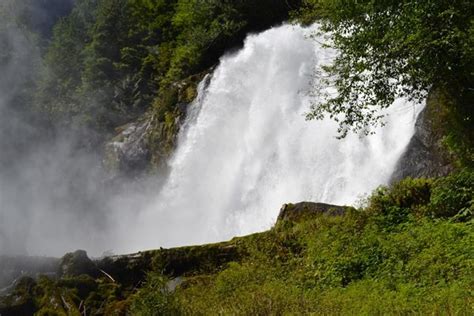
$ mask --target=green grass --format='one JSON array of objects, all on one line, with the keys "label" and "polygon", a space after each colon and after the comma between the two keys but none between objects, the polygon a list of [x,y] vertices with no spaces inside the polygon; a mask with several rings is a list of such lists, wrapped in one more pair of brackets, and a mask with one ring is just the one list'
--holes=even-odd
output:
[{"label": "green grass", "polygon": [[[156,273],[150,274],[148,283],[134,295],[131,313],[139,315],[217,315],[290,315],[294,314],[341,315],[404,315],[408,314],[471,315],[474,311],[473,291],[474,287],[474,240],[472,216],[459,219],[453,209],[461,211],[472,206],[472,173],[465,171],[440,180],[406,179],[390,188],[380,188],[369,198],[365,207],[355,211],[350,211],[343,216],[320,215],[301,222],[279,222],[271,231],[233,240],[245,255],[241,260],[228,263],[220,271],[187,277],[173,292],[168,289],[162,275]],[[435,206],[440,210],[448,206],[450,218],[446,212],[432,212]],[[453,207],[453,196],[459,202]],[[465,198],[457,199],[461,192]],[[157,291],[157,277],[160,281]]]}]

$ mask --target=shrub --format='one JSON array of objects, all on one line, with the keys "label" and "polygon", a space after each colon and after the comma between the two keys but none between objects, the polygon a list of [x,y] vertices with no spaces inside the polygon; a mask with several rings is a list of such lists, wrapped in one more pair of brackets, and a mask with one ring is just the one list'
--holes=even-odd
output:
[{"label": "shrub", "polygon": [[434,183],[429,208],[433,216],[438,217],[451,217],[457,215],[465,219],[473,218],[472,217],[474,210],[474,174],[471,170],[465,169],[442,178],[437,179]]},{"label": "shrub", "polygon": [[132,302],[131,311],[133,315],[141,315],[145,316],[160,315],[172,315],[177,314],[173,302],[173,298],[167,286],[167,279],[160,274],[156,273],[150,273],[145,284],[134,296]]},{"label": "shrub", "polygon": [[406,178],[399,182],[394,184],[390,187],[382,187],[376,190],[373,195],[369,198],[368,205],[365,210],[370,214],[375,215],[375,219],[385,228],[389,228],[393,226],[407,221],[410,215],[417,217],[422,216],[426,211],[426,205],[430,202],[432,180],[422,178],[418,179]]}]

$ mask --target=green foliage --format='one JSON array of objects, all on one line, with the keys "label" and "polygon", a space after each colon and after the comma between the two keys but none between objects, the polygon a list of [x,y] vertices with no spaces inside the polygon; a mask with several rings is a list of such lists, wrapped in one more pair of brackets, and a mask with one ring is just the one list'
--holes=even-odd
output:
[{"label": "green foliage", "polygon": [[326,89],[322,88],[307,118],[320,118],[328,114],[340,123],[340,136],[345,136],[349,130],[370,132],[370,127],[381,123],[380,109],[390,106],[395,98],[401,96],[416,100],[423,100],[426,96],[426,92],[434,86],[447,90],[452,97],[462,99],[472,95],[474,48],[474,24],[473,20],[474,4],[470,1],[461,0],[451,1],[404,1],[306,0],[306,10],[302,10],[303,20],[307,21],[317,17],[321,18],[322,30],[330,33],[332,45],[340,51],[333,64],[324,70],[332,77],[323,80],[323,85],[328,84],[335,86],[338,95],[328,94]]},{"label": "green foliage", "polygon": [[381,187],[375,191],[369,199],[366,211],[375,215],[377,219],[381,221],[379,224],[385,227],[390,228],[407,221],[410,215],[417,216],[423,215],[426,211],[426,206],[430,200],[431,192],[432,180],[428,179],[418,179],[406,178],[390,187]]},{"label": "green foliage", "polygon": [[459,214],[459,218],[470,219],[474,214],[474,173],[466,169],[459,172],[455,173],[443,178],[437,179],[434,183],[431,198],[430,209],[434,216],[439,217],[452,217]]},{"label": "green foliage", "polygon": [[177,82],[202,71],[215,64],[226,50],[240,44],[247,32],[264,28],[285,19],[291,9],[290,5],[300,0],[276,1],[267,0],[256,3],[250,0],[228,1],[204,0],[77,0],[72,13],[57,24],[44,60],[44,70],[39,85],[37,98],[41,107],[56,125],[69,126],[88,126],[100,131],[108,131],[137,117],[153,104],[158,121],[164,121],[165,112],[172,112],[175,105],[170,103],[168,90]]},{"label": "green foliage", "polygon": [[172,315],[177,314],[173,306],[174,301],[167,287],[167,280],[159,274],[150,274],[145,284],[134,296],[133,303],[131,307],[131,311],[133,315],[141,315],[145,316],[160,315]]},{"label": "green foliage", "polygon": [[[158,281],[156,287],[142,288],[139,292],[141,308],[146,312],[152,312],[151,306],[159,305],[162,312],[172,308],[168,314],[193,315],[223,314],[236,315],[326,314],[351,315],[450,314],[472,315],[473,294],[474,236],[471,223],[431,218],[429,210],[450,208],[452,203],[460,202],[464,206],[472,202],[472,172],[466,171],[436,180],[424,179],[406,179],[390,187],[377,190],[369,199],[366,208],[350,211],[341,216],[322,214],[295,222],[287,221],[279,223],[270,231],[232,240],[232,244],[239,247],[246,255],[217,271],[184,277],[182,282],[173,292],[163,291],[164,285],[161,274],[153,272]],[[452,209],[460,208],[457,203]]]},{"label": "green foliage", "polygon": [[84,105],[79,102],[79,97],[76,92],[81,84],[81,74],[84,68],[82,53],[86,46],[91,40],[91,33],[93,25],[96,0],[81,0],[76,3],[75,7],[69,16],[59,21],[54,28],[53,33],[53,38],[43,59],[44,66],[42,72],[38,85],[36,100],[37,106],[50,116],[51,120],[59,125],[63,124],[68,125],[78,116],[84,111],[80,108]]},{"label": "green foliage", "polygon": [[465,224],[456,224],[426,220],[410,223],[398,232],[384,232],[370,225],[360,226],[356,218],[329,218],[323,216],[289,228],[299,234],[299,244],[307,249],[299,259],[292,256],[282,257],[266,251],[276,239],[257,238],[246,242],[250,247],[260,248],[261,252],[250,253],[249,257],[239,263],[232,263],[222,272],[198,280],[194,279],[180,285],[172,295],[176,300],[173,306],[179,306],[178,314],[235,314],[239,315],[318,314],[394,314],[418,312],[422,314],[455,312],[468,315],[471,311],[472,295],[467,291],[473,282],[471,272],[474,256],[472,229]]}]

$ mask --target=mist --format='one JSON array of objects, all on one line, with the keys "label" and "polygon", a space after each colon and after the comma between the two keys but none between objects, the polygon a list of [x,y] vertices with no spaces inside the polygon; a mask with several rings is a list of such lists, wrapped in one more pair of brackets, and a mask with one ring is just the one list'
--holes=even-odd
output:
[{"label": "mist", "polygon": [[[80,150],[80,143],[87,135],[87,131],[76,133],[69,130],[54,129],[36,107],[34,97],[35,81],[40,71],[41,61],[42,35],[47,37],[55,21],[70,10],[73,1],[10,1],[2,0],[0,11],[5,18],[0,30],[0,74],[0,254],[16,255],[20,254],[51,255],[62,255],[65,251],[80,248],[95,250],[101,248],[102,232],[106,227],[104,182],[106,175],[102,167],[100,152]],[[19,23],[22,19],[28,19],[31,29]]]}]

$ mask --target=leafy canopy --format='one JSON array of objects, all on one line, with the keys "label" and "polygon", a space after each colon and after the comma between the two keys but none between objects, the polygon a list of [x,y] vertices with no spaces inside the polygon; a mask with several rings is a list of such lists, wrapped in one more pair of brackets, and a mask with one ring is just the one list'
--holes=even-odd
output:
[{"label": "leafy canopy", "polygon": [[322,25],[321,30],[330,34],[331,45],[340,52],[331,66],[324,68],[323,85],[333,86],[338,93],[332,94],[322,91],[312,106],[308,118],[321,118],[328,114],[340,123],[339,133],[343,137],[350,131],[362,131],[369,133],[371,127],[381,124],[381,109],[389,107],[397,97],[406,97],[411,100],[422,101],[433,87],[444,89],[453,95],[464,98],[473,91],[474,24],[473,16],[474,2],[467,0],[413,0],[409,1],[391,0],[378,1],[368,0],[306,0],[305,6],[301,11],[301,20],[309,22],[320,17]]},{"label": "leafy canopy", "polygon": [[43,60],[44,68],[38,83],[37,103],[55,125],[64,126],[85,126],[101,132],[109,131],[136,118],[149,108],[157,108],[158,120],[165,121],[164,113],[173,110],[175,103],[160,107],[177,82],[205,70],[216,64],[224,52],[240,45],[248,32],[261,30],[287,19],[290,10],[299,4],[301,0],[288,0],[284,1],[262,0],[257,2],[249,0],[75,0],[72,12],[57,23]]}]

